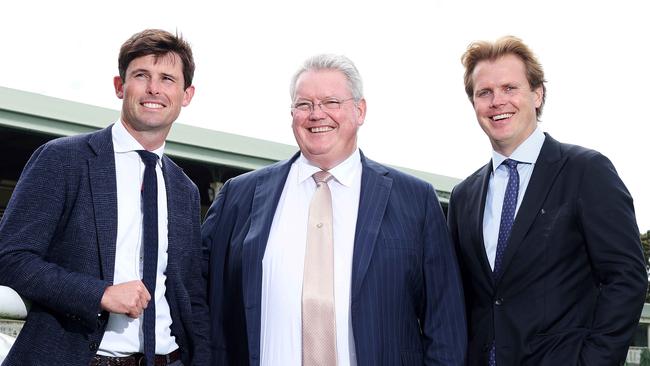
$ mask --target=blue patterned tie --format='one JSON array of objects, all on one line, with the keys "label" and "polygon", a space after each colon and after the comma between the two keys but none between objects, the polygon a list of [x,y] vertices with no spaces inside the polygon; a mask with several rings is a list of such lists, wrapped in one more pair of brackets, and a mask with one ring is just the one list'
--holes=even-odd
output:
[{"label": "blue patterned tie", "polygon": [[[511,159],[506,159],[503,163],[508,169],[509,176],[504,198],[501,215],[495,260],[493,272],[493,276],[495,281],[499,278],[503,258],[514,221],[519,189],[519,176],[517,166],[519,162]],[[493,341],[489,356],[489,366],[496,366],[496,353],[495,342]]]},{"label": "blue patterned tie", "polygon": [[137,151],[145,165],[144,177],[142,188],[143,235],[143,282],[148,291],[151,296],[148,306],[144,311],[144,317],[142,326],[143,334],[143,348],[147,366],[154,366],[155,348],[155,292],[157,272],[158,236],[158,217],[157,194],[157,179],[155,167],[159,157],[155,154],[144,150]]},{"label": "blue patterned tie", "polygon": [[504,198],[501,215],[497,245],[494,268],[493,273],[496,281],[500,273],[503,257],[511,231],[514,220],[517,203],[519,187],[519,176],[517,168],[518,161],[507,159],[502,163],[508,168],[508,174],[509,176],[505,193]]}]

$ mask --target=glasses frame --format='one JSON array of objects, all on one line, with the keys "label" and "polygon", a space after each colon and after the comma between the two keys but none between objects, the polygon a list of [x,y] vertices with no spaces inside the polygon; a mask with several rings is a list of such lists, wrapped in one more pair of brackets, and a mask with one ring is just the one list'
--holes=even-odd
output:
[{"label": "glasses frame", "polygon": [[[342,104],[351,100],[355,100],[356,103],[355,97],[350,97],[350,98],[339,100],[335,98],[330,98],[323,100],[319,101],[317,104],[312,101],[307,101],[307,100],[300,102],[303,103],[310,102],[308,110],[302,110],[296,107],[296,103],[291,104],[291,109],[303,113],[307,113],[311,114],[315,111],[315,107],[318,106],[320,110],[326,113],[329,111],[333,111],[340,110]],[[323,108],[323,102],[329,102],[337,101],[338,107],[336,108],[329,108],[327,107]]]}]

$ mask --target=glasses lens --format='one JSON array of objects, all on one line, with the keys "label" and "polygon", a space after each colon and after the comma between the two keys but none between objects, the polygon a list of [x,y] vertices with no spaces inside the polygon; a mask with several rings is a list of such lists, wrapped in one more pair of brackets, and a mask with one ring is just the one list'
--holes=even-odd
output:
[{"label": "glasses lens", "polygon": [[299,102],[294,105],[294,108],[300,111],[307,112],[305,111],[310,111],[312,108],[312,104],[308,102]]},{"label": "glasses lens", "polygon": [[340,109],[341,102],[337,100],[326,100],[322,102],[322,104],[326,109],[333,110]]}]

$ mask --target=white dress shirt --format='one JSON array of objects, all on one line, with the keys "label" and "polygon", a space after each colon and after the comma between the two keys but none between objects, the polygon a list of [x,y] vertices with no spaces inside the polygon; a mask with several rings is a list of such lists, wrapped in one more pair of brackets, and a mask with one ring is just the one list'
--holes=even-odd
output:
[{"label": "white dress shirt", "polygon": [[[310,164],[302,154],[291,166],[287,179],[274,216],[263,260],[261,311],[261,365],[272,366],[300,366],[302,362],[302,322],[301,317],[303,272],[304,266],[309,205],[316,188],[312,175],[322,169]],[[350,314],[350,295],[353,251],[360,192],[362,167],[358,148],[350,157],[329,171],[335,177],[328,182],[332,198],[333,221],[334,271],[334,292],[337,350],[338,366],[356,365],[356,359]]]},{"label": "white dress shirt", "polygon": [[[143,266],[141,191],[145,166],[136,150],[145,150],[129,133],[120,120],[112,126],[112,137],[115,159],[117,194],[117,230],[114,277],[114,284],[142,279],[142,264]],[[163,162],[159,159],[156,169],[158,192],[158,246],[157,273],[155,293],[151,301],[155,301],[156,313],[156,354],[167,354],[178,348],[170,329],[172,321],[169,306],[165,297],[165,291],[168,239],[167,204],[165,183],[161,168]],[[122,314],[110,313],[105,333],[97,353],[105,356],[120,357],[143,351],[141,323],[142,317],[134,319]],[[158,149],[152,152],[162,158],[164,144]]]},{"label": "white dress shirt", "polygon": [[509,158],[521,162],[516,166],[520,177],[518,195],[515,215],[515,219],[530,180],[535,164],[540,152],[545,139],[545,136],[538,126],[533,133],[520,145],[517,147],[510,157],[506,157],[493,150],[492,165],[493,170],[490,177],[485,206],[483,224],[484,243],[486,252],[491,267],[494,271],[494,265],[496,253],[503,202],[508,179],[508,169],[505,165],[501,165],[503,161]]}]

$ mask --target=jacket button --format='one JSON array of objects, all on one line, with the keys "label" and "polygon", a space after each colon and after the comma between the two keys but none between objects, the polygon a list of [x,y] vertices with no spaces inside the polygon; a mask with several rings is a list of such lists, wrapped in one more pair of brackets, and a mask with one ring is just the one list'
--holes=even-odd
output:
[{"label": "jacket button", "polygon": [[98,347],[98,343],[96,342],[91,342],[89,346],[90,350],[93,351],[97,351]]},{"label": "jacket button", "polygon": [[501,298],[497,298],[494,303],[495,303],[495,305],[499,306],[503,304],[503,299]]}]

